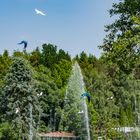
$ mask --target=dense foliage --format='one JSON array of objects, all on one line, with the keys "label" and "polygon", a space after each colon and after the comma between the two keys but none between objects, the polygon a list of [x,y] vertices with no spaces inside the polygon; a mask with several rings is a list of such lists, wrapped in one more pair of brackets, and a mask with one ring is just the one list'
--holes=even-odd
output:
[{"label": "dense foliage", "polygon": [[[118,18],[111,24],[106,26],[107,35],[104,39],[103,45],[99,46],[103,51],[103,54],[98,58],[91,54],[88,55],[83,51],[72,60],[69,54],[61,49],[57,51],[57,46],[50,44],[42,44],[42,51],[38,48],[29,53],[25,50],[22,52],[16,51],[10,56],[7,50],[2,54],[0,56],[0,139],[5,140],[28,139],[29,134],[39,132],[46,132],[62,130],[73,132],[77,135],[81,135],[81,126],[79,122],[82,119],[76,114],[79,110],[79,106],[75,105],[79,101],[76,94],[78,81],[70,81],[70,79],[75,79],[78,74],[72,74],[72,64],[76,61],[78,62],[81,68],[84,79],[85,86],[85,90],[90,93],[91,101],[88,105],[88,111],[90,125],[91,139],[101,136],[107,139],[120,138],[125,139],[129,139],[128,136],[123,133],[115,130],[124,127],[138,127],[140,122],[140,41],[140,0],[121,0],[117,3],[114,3],[111,10],[109,12],[111,16],[115,16]],[[66,89],[69,94],[71,102],[68,105],[65,99]],[[72,87],[67,86],[71,82]],[[134,138],[138,134],[134,132]]]}]

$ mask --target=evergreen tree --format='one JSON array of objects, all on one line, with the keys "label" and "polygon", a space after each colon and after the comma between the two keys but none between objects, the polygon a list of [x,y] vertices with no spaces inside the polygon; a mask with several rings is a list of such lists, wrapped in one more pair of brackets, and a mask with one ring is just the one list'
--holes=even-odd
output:
[{"label": "evergreen tree", "polygon": [[10,57],[8,52],[6,49],[3,54],[4,55],[0,55],[0,89],[1,89],[3,84],[4,78],[5,74],[6,76],[7,70],[8,68],[11,63],[11,57]]},{"label": "evergreen tree", "polygon": [[53,46],[52,44],[43,44],[42,47],[43,47],[42,52],[42,58],[41,59],[43,64],[49,68],[53,66],[53,64],[57,63],[58,62],[57,57],[57,46]]},{"label": "evergreen tree", "polygon": [[63,50],[61,48],[58,53],[58,57],[57,55],[58,59],[58,61],[62,60],[63,59],[70,61],[71,61],[70,55]]},{"label": "evergreen tree", "polygon": [[21,58],[14,58],[13,62],[6,76],[5,81],[5,85],[3,94],[2,107],[4,118],[12,123],[12,126],[16,129],[18,129],[18,139],[28,139],[28,135],[30,132],[30,136],[31,138],[33,134],[31,133],[36,129],[39,115],[39,109],[40,109],[37,95],[37,91],[35,82],[33,78],[32,77],[32,73],[31,68],[28,63],[28,62]]}]

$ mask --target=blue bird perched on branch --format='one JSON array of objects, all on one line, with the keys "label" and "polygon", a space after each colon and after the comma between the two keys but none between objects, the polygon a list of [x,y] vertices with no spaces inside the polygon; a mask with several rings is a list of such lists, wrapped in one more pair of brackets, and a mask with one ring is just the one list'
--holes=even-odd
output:
[{"label": "blue bird perched on branch", "polygon": [[81,98],[86,97],[87,97],[89,103],[90,101],[90,95],[89,94],[85,92],[85,94],[84,92],[81,96]]},{"label": "blue bird perched on branch", "polygon": [[19,43],[18,42],[19,45],[24,44],[24,49],[26,49],[27,45],[27,41],[24,40],[22,41]]}]

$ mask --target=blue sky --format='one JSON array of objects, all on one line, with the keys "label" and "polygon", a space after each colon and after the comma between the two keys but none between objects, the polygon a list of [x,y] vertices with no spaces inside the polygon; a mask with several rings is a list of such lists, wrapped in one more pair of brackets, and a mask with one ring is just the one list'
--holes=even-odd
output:
[{"label": "blue sky", "polygon": [[[97,46],[101,44],[106,33],[104,31],[104,25],[108,24],[113,22],[113,20],[109,15],[107,11],[111,8],[113,2],[117,2],[117,0],[0,0],[0,33],[1,31],[0,40],[0,54],[6,49],[13,53],[14,50],[18,50],[22,51],[23,47],[16,44],[22,40],[28,40],[28,46],[27,51],[33,51],[38,45],[41,49],[41,45],[44,43],[51,43],[58,46],[58,49],[63,49],[69,52],[73,57],[83,51],[93,54],[98,57],[100,56],[101,52]],[[40,16],[36,14],[34,10],[36,8],[43,11],[47,16]]]}]

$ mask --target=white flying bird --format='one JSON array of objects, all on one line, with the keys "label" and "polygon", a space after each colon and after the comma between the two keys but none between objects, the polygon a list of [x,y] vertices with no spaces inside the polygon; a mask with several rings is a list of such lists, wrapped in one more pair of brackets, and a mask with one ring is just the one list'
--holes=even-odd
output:
[{"label": "white flying bird", "polygon": [[41,91],[40,96],[42,96],[43,92],[42,93]]},{"label": "white flying bird", "polygon": [[111,99],[112,101],[113,97],[112,95],[111,97],[107,98],[107,100]]},{"label": "white flying bird", "polygon": [[43,92],[39,93],[41,94],[37,94],[38,97],[42,96]]},{"label": "white flying bird", "polygon": [[82,111],[79,111],[78,114],[83,114],[84,113],[83,109]]},{"label": "white flying bird", "polygon": [[16,115],[19,111],[19,108],[16,108],[16,113],[15,111]]},{"label": "white flying bird", "polygon": [[41,16],[46,16],[46,14],[45,14],[41,11],[37,9],[35,9],[36,14],[43,15]]},{"label": "white flying bird", "polygon": [[111,96],[110,99],[113,99],[113,96]]}]

